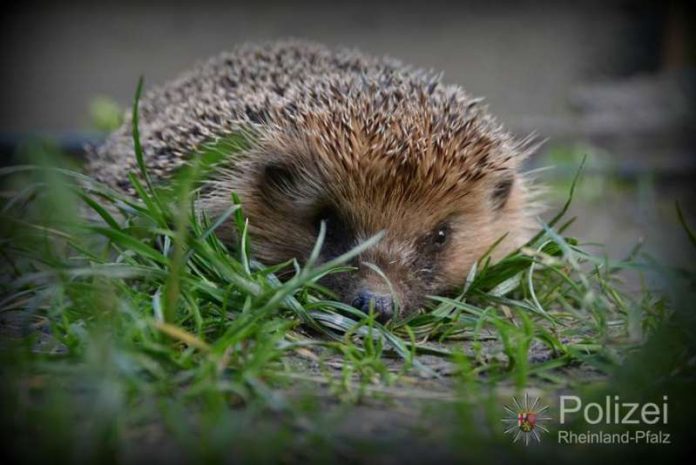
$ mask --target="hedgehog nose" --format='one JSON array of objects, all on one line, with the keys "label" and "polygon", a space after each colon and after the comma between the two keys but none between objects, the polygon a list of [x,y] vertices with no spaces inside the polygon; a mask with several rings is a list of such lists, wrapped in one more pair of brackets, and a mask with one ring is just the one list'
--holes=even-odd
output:
[{"label": "hedgehog nose", "polygon": [[369,313],[371,304],[373,305],[374,311],[376,313],[378,321],[384,322],[388,320],[393,316],[394,310],[394,302],[392,296],[388,294],[378,294],[364,289],[359,291],[352,303],[354,307],[366,313]]}]

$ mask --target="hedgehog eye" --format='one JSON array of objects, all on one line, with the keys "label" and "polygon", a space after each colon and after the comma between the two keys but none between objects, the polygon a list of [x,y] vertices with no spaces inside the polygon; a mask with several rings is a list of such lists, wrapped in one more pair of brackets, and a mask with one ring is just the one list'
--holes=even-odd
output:
[{"label": "hedgehog eye", "polygon": [[499,210],[504,207],[510,195],[513,186],[514,180],[514,176],[508,176],[503,179],[499,181],[495,186],[492,193],[492,198],[493,206],[495,210]]},{"label": "hedgehog eye", "polygon": [[433,243],[437,246],[441,246],[445,244],[447,240],[448,234],[448,227],[443,225],[438,227],[433,233]]},{"label": "hedgehog eye", "polygon": [[326,224],[327,230],[335,229],[339,225],[339,221],[338,216],[334,209],[330,207],[322,207],[317,212],[314,217],[314,224],[318,232],[321,223],[323,220]]},{"label": "hedgehog eye", "polygon": [[338,211],[330,206],[325,206],[318,209],[313,218],[313,224],[315,229],[315,233],[318,234],[322,220],[326,225],[326,233],[322,251],[322,255],[327,258],[334,258],[350,250],[354,242],[354,236],[353,231],[349,225]]}]

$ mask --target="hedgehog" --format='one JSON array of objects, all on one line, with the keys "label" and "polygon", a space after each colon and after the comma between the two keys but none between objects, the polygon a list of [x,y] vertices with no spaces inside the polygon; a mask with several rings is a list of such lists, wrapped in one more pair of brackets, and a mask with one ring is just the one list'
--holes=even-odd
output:
[{"label": "hedgehog", "polygon": [[[373,311],[381,321],[407,316],[427,307],[428,296],[457,294],[473,266],[495,244],[491,256],[496,260],[521,246],[532,237],[537,211],[534,185],[521,170],[522,161],[536,148],[532,137],[516,139],[489,114],[487,107],[456,85],[444,84],[436,73],[408,66],[393,58],[371,56],[352,49],[334,49],[301,40],[248,44],[212,58],[170,82],[145,93],[139,104],[139,127],[144,160],[154,181],[165,182],[204,145],[232,134],[253,133],[253,142],[241,152],[225,158],[204,181],[196,207],[212,217],[229,209],[233,192],[239,196],[248,220],[253,254],[262,264],[276,264],[290,260],[307,261],[323,222],[326,231],[319,261],[329,261],[382,231],[382,240],[350,261],[353,271],[326,275],[320,282],[345,303],[365,312]],[[88,155],[88,170],[96,179],[124,191],[130,190],[128,174],[137,170],[128,116],[126,122]],[[220,240],[235,245],[237,231],[232,221],[218,228]]]}]

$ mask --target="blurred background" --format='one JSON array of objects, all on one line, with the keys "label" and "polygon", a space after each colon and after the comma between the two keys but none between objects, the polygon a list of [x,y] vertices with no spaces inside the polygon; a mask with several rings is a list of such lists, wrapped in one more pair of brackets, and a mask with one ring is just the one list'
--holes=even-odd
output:
[{"label": "blurred background", "polygon": [[696,45],[693,2],[632,2],[616,0],[572,2],[546,1],[389,2],[376,0],[345,2],[244,2],[27,2],[3,8],[1,24],[0,149],[2,164],[14,163],[20,142],[31,136],[51,137],[78,160],[84,143],[99,140],[119,119],[120,111],[130,105],[138,77],[143,74],[149,87],[165,81],[210,56],[244,42],[293,37],[318,41],[329,45],[355,47],[372,54],[393,56],[413,65],[444,72],[444,82],[459,84],[473,94],[485,97],[492,111],[511,131],[522,136],[534,132],[548,141],[529,162],[529,168],[550,167],[538,175],[548,186],[551,211],[564,201],[569,183],[583,156],[589,157],[584,177],[572,209],[579,219],[570,232],[585,242],[605,243],[609,256],[621,257],[642,240],[650,253],[672,263],[691,265],[696,259],[678,222],[674,204],[678,200],[692,224],[696,214],[693,195],[696,170],[694,101]]}]

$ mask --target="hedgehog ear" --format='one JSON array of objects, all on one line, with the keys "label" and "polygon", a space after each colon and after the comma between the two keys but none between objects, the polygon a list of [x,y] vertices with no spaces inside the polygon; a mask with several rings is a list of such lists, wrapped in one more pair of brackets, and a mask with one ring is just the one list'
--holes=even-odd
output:
[{"label": "hedgehog ear", "polygon": [[271,190],[277,192],[281,192],[286,193],[294,188],[296,183],[294,172],[291,167],[280,163],[270,163],[263,168],[261,187],[263,191]]},{"label": "hedgehog ear", "polygon": [[499,178],[494,186],[491,196],[491,199],[493,204],[494,210],[499,211],[504,207],[511,193],[515,180],[514,175],[510,173],[507,173],[500,178]]}]

